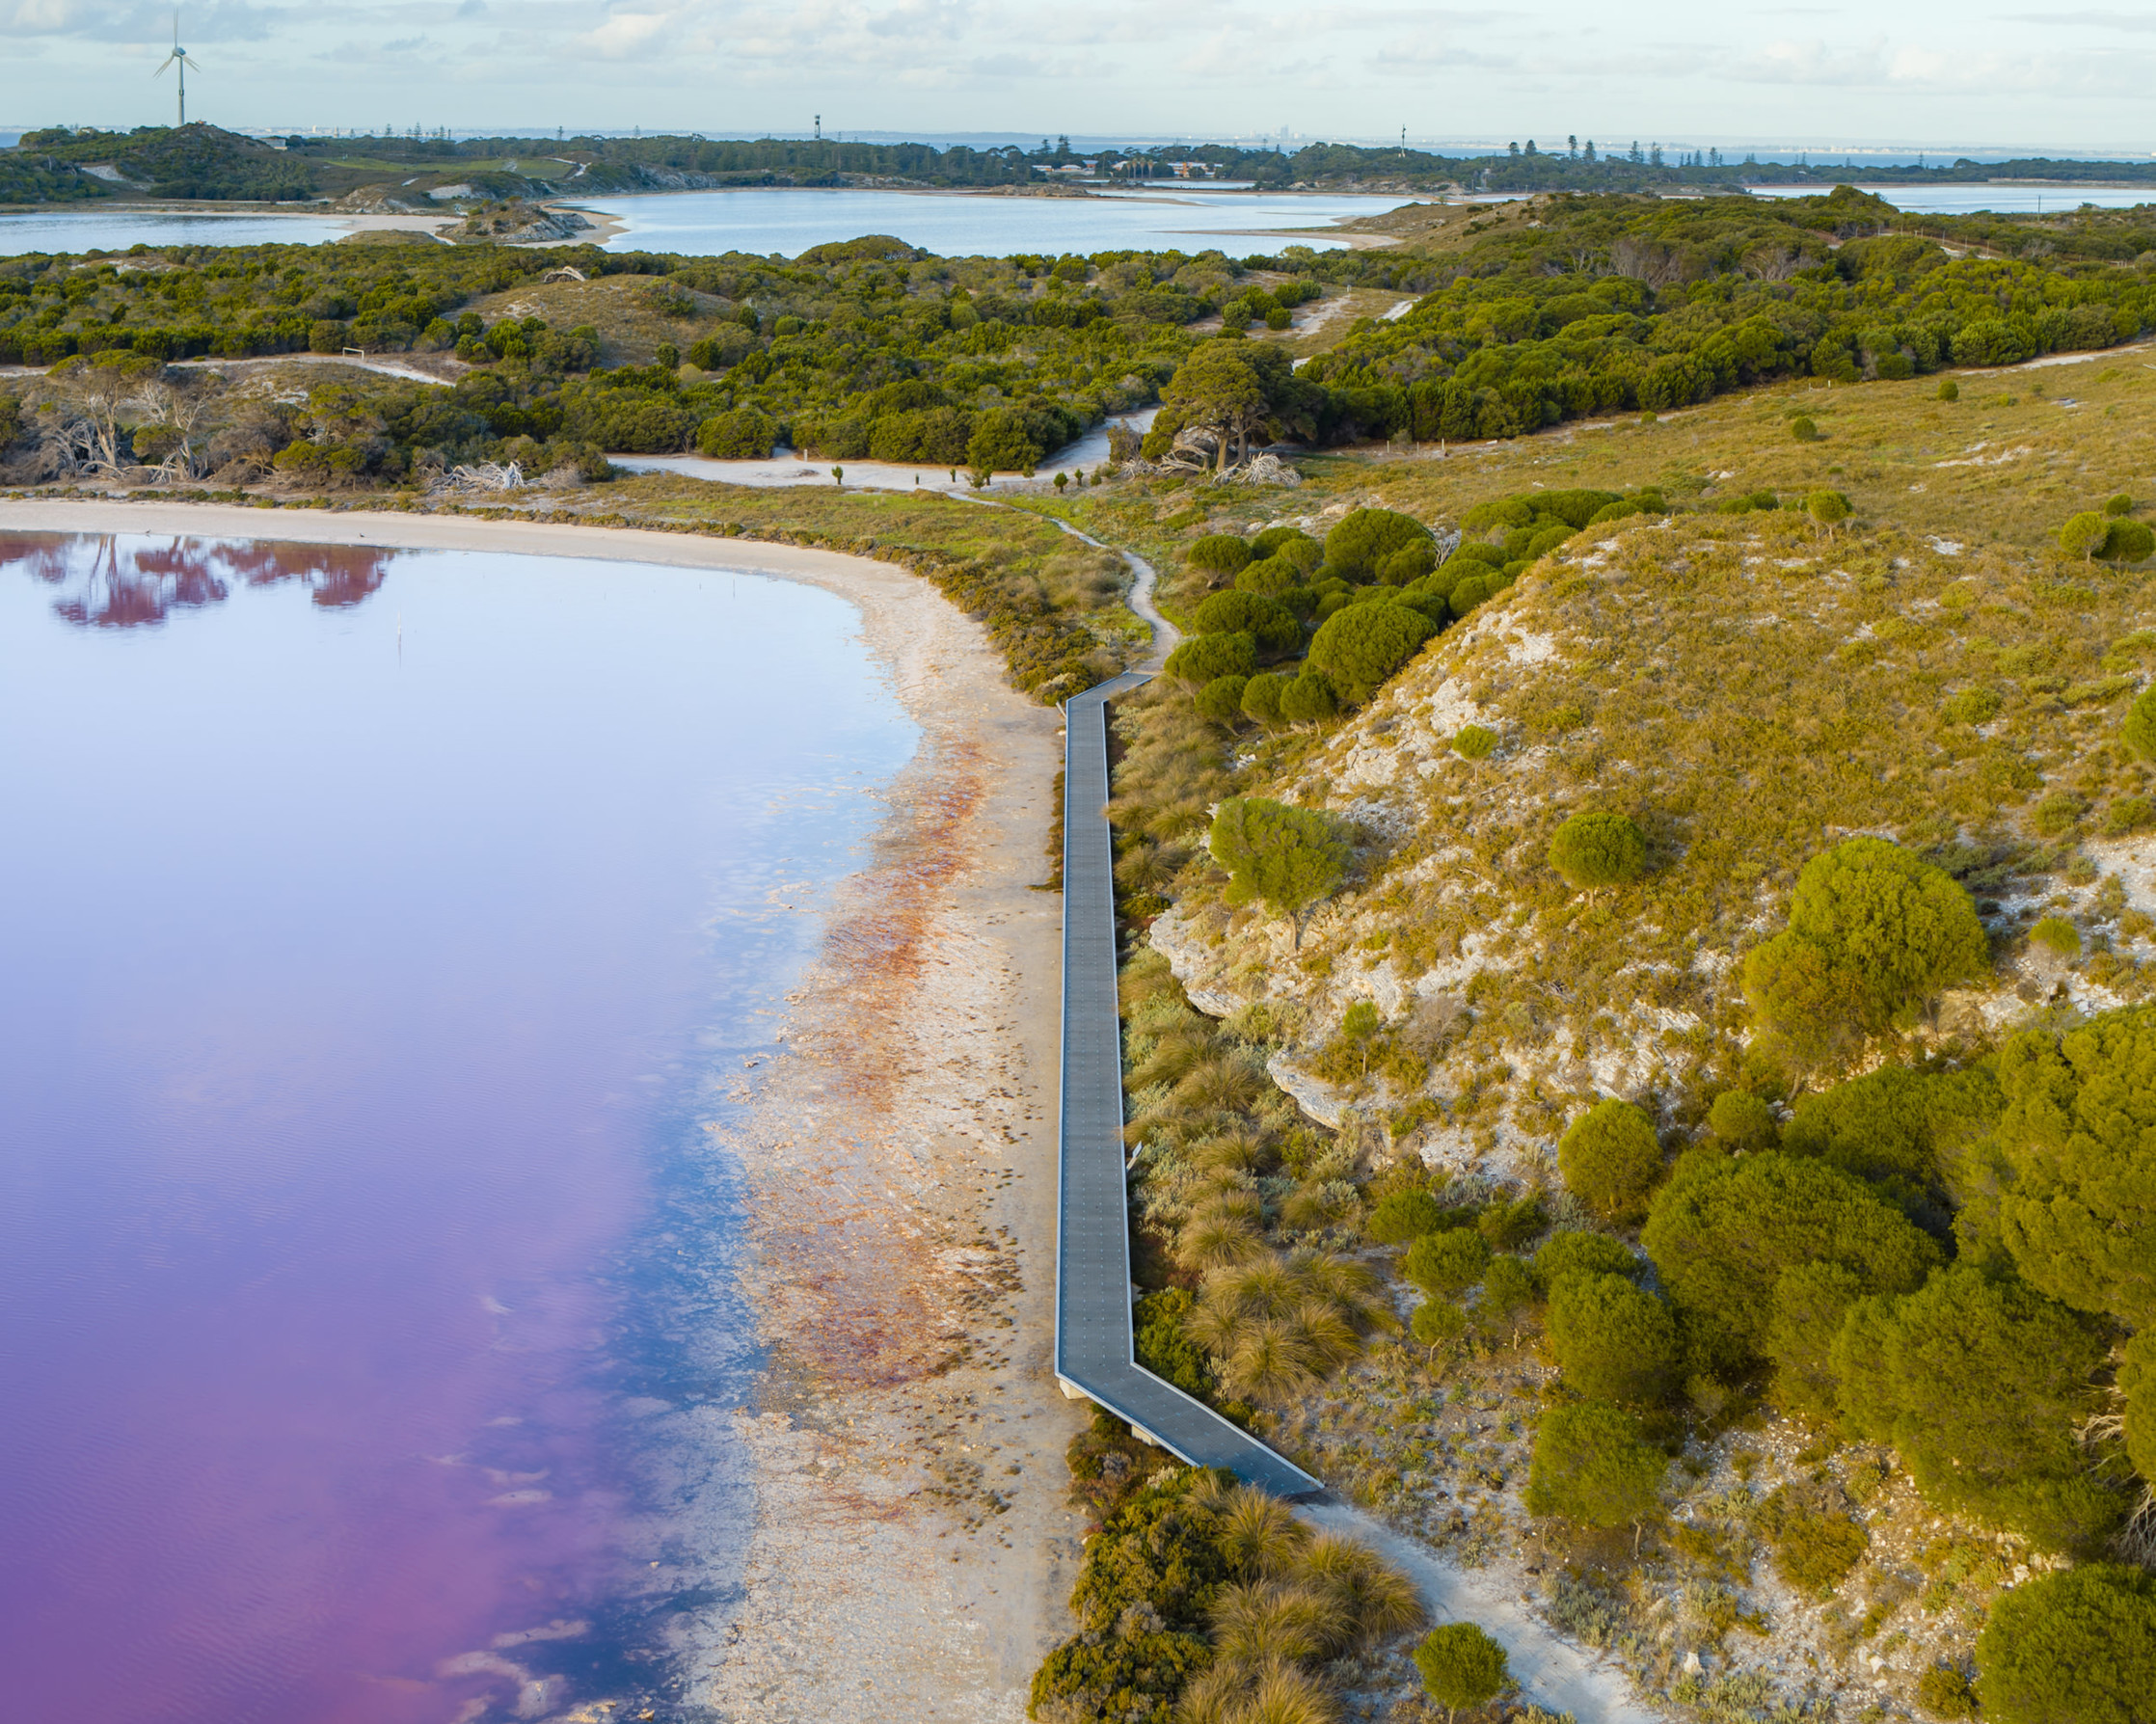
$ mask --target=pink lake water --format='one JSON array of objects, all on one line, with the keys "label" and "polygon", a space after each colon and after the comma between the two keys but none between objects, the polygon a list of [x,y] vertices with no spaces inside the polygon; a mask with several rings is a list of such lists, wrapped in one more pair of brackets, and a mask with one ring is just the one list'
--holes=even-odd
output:
[{"label": "pink lake water", "polygon": [[[9,1716],[118,1724],[416,1724],[543,1715],[666,1681],[639,1576],[665,1525],[626,1409],[737,1397],[754,1350],[727,1291],[729,1184],[701,1147],[721,1079],[770,1039],[773,1006],[815,946],[819,895],[857,862],[885,783],[916,741],[836,597],[765,579],[606,562],[123,537],[0,536],[0,1684]],[[704,1593],[729,1585],[738,1549],[688,1553]]]}]

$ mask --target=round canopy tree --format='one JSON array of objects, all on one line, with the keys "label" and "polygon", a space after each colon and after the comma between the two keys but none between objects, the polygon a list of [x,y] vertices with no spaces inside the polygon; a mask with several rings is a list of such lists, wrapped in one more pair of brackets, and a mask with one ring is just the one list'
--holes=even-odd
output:
[{"label": "round canopy tree", "polygon": [[1419,608],[1394,601],[1355,604],[1338,610],[1319,627],[1309,646],[1308,663],[1325,673],[1342,697],[1352,704],[1363,703],[1415,656],[1438,626]]},{"label": "round canopy tree", "polygon": [[1606,1221],[1632,1220],[1644,1212],[1647,1197],[1663,1170],[1663,1159],[1652,1121],[1640,1109],[1614,1097],[1603,1100],[1573,1122],[1561,1139],[1558,1151],[1559,1169],[1568,1189]]},{"label": "round canopy tree", "polygon": [[[1260,900],[1276,914],[1290,922],[1297,950],[1305,913],[1334,891],[1345,876],[1352,850],[1340,826],[1327,815],[1264,798],[1233,797],[1221,802],[1208,835],[1209,851],[1231,877],[1227,897],[1232,903]],[[1206,636],[1200,640],[1248,638],[1243,636]]]},{"label": "round canopy tree", "polygon": [[1452,1622],[1432,1630],[1412,1654],[1429,1697],[1446,1709],[1448,1722],[1460,1707],[1476,1708],[1487,1704],[1510,1685],[1505,1649],[1477,1625]]},{"label": "round canopy tree", "polygon": [[1663,1456],[1642,1441],[1637,1421],[1617,1408],[1591,1401],[1550,1408],[1542,1417],[1533,1449],[1524,1501],[1530,1514],[1552,1515],[1604,1528],[1636,1524],[1655,1510],[1667,1464]]},{"label": "round canopy tree", "polygon": [[2156,1716],[2156,1576],[2121,1566],[2095,1564],[2043,1576],[1998,1595],[1976,1648],[1982,1716],[1992,1724],[2149,1724]]},{"label": "round canopy tree", "polygon": [[1591,890],[1627,883],[1643,875],[1647,862],[1646,840],[1636,824],[1625,815],[1606,812],[1585,812],[1573,814],[1560,826],[1550,844],[1549,860],[1557,873],[1576,890]]}]

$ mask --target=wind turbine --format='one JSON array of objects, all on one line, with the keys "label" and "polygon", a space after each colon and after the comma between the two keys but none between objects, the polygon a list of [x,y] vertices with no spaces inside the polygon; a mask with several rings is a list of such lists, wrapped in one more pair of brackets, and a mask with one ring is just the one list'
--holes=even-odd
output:
[{"label": "wind turbine", "polygon": [[152,76],[161,75],[164,70],[177,65],[178,125],[183,128],[185,124],[184,74],[187,68],[192,67],[199,71],[202,69],[189,58],[185,49],[179,45],[177,39],[177,20],[175,12],[174,21],[174,46],[169,56],[159,65]]}]

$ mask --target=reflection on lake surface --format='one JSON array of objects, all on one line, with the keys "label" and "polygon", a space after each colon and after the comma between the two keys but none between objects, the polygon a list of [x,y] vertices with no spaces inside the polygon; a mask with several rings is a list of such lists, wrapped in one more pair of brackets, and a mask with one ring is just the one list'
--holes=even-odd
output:
[{"label": "reflection on lake surface", "polygon": [[[0,946],[6,1199],[0,1206],[1,1651],[13,1715],[127,1724],[421,1724],[549,1714],[655,1680],[660,1600],[633,1590],[664,1509],[625,1429],[656,1406],[736,1405],[755,1354],[725,1266],[734,1234],[730,1175],[704,1149],[720,1076],[770,1043],[769,1007],[812,951],[822,892],[847,869],[915,734],[874,670],[849,606],[822,592],[761,579],[592,561],[48,534],[0,540]],[[738,1551],[690,1553],[699,1587],[725,1590]]]},{"label": "reflection on lake surface", "polygon": [[[1322,229],[1336,220],[1384,212],[1410,200],[1392,196],[1221,194],[1172,190],[1083,198],[1020,198],[827,188],[753,188],[730,191],[654,194],[572,201],[577,208],[612,214],[629,226],[605,244],[610,250],[797,255],[811,246],[878,232],[893,232],[915,246],[949,256],[1140,249],[1274,253],[1292,240],[1250,238],[1261,230]],[[351,226],[349,219],[326,216],[207,217],[104,209],[0,217],[0,253],[120,251],[141,242],[148,245],[308,243],[338,239]],[[1319,249],[1335,249],[1341,242],[1315,234],[1297,238]]]},{"label": "reflection on lake surface", "polygon": [[715,254],[729,251],[793,256],[813,246],[876,233],[891,233],[919,249],[948,256],[1084,253],[1122,249],[1175,250],[1190,254],[1217,247],[1237,255],[1277,252],[1289,242],[1334,250],[1345,242],[1298,232],[1293,240],[1252,237],[1270,230],[1321,229],[1338,220],[1382,213],[1411,201],[1400,196],[1209,194],[1170,190],[1091,197],[1035,198],[818,188],[749,188],[573,201],[577,208],[609,214],[628,224],[626,230],[604,243],[610,250]]}]

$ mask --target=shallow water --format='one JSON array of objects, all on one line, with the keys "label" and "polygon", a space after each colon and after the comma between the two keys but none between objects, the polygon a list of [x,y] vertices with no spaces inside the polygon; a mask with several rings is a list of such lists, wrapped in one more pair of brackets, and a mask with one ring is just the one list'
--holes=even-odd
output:
[{"label": "shallow water", "polygon": [[[1873,193],[1903,212],[1926,214],[1965,214],[1977,212],[2065,212],[2085,202],[2107,208],[2128,207],[2156,201],[2156,187],[2048,185],[2031,186],[2024,183],[2003,182],[1994,184],[1962,183],[1932,186],[1868,185],[1859,189]],[[1764,186],[1751,188],[1755,196],[1773,198],[1817,197],[1831,189],[1828,183],[1802,187]]]},{"label": "shallow water", "polygon": [[[48,535],[0,539],[0,965],[8,1129],[0,1145],[1,1655],[13,1714],[127,1724],[437,1724],[623,1691],[658,1636],[633,1587],[658,1522],[632,1427],[660,1399],[734,1405],[754,1350],[729,1288],[730,1180],[705,1147],[722,1079],[770,1048],[778,998],[813,948],[823,891],[856,862],[884,784],[916,741],[838,598],[777,580],[593,561]],[[667,1552],[723,1590],[739,1551]]]},{"label": "shallow water", "polygon": [[920,249],[947,256],[1085,253],[1120,249],[1178,250],[1190,254],[1216,247],[1234,255],[1276,254],[1287,243],[1304,243],[1320,250],[1339,249],[1346,241],[1298,232],[1294,239],[1253,237],[1262,232],[1324,229],[1337,220],[1378,214],[1412,201],[1398,196],[1217,194],[1170,188],[1086,198],[1022,198],[829,188],[753,188],[571,201],[577,207],[614,215],[629,227],[604,243],[610,250],[715,254],[729,251],[793,256],[813,246],[876,233],[890,233]]},{"label": "shallow water", "polygon": [[[1314,234],[1289,239],[1252,237],[1260,229],[1322,229],[1337,219],[1380,213],[1409,201],[1400,197],[1226,195],[1172,189],[1084,199],[1030,199],[827,188],[753,188],[735,191],[655,194],[570,201],[578,208],[613,214],[629,226],[605,243],[607,249],[796,256],[810,246],[879,232],[895,233],[913,245],[946,256],[1084,252],[1121,248],[1275,254],[1287,243],[1335,250],[1344,242]],[[96,209],[0,217],[0,253],[122,251],[133,245],[312,243],[336,240],[352,228],[349,219],[330,216],[194,216]]]}]

